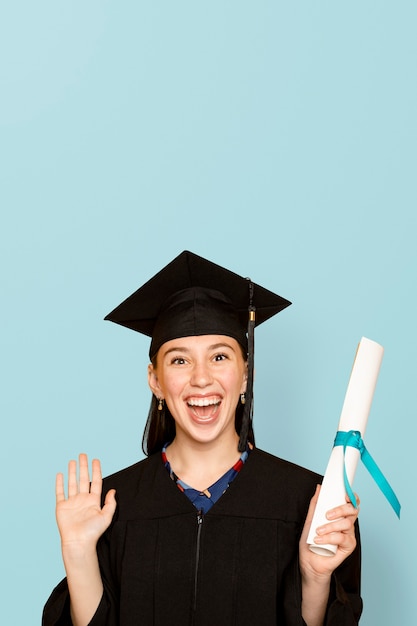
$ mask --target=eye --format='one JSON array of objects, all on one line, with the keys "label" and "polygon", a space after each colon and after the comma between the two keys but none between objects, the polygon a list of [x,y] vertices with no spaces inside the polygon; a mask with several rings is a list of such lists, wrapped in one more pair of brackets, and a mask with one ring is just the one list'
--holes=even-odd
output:
[{"label": "eye", "polygon": [[186,362],[184,358],[182,357],[175,357],[171,359],[171,364],[176,365],[182,365]]},{"label": "eye", "polygon": [[221,361],[225,360],[229,358],[227,354],[223,353],[219,353],[214,356],[214,361],[218,362]]}]

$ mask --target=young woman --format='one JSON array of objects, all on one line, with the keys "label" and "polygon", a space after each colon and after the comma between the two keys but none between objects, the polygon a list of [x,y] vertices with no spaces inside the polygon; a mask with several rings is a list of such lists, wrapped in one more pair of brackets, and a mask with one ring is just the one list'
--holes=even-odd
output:
[{"label": "young woman", "polygon": [[101,481],[100,461],[93,459],[91,484],[86,454],[80,455],[78,477],[76,461],[69,462],[67,497],[62,473],[56,477],[57,518],[67,578],[53,591],[44,610],[43,625],[106,626],[218,625],[353,626],[358,623],[362,607],[360,596],[360,551],[356,508],[348,501],[328,513],[328,523],[317,530],[317,542],[338,545],[335,556],[318,556],[309,550],[306,539],[318,495],[320,476],[262,451],[255,447],[252,424],[253,328],[287,306],[290,302],[196,255],[184,252],[106,317],[152,337],[148,378],[153,397],[142,444],[148,458]]}]

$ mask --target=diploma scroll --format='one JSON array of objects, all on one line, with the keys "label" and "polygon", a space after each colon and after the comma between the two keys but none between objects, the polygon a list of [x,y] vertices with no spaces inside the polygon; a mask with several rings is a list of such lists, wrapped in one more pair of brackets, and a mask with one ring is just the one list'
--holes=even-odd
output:
[{"label": "diploma scroll", "polygon": [[[374,341],[363,337],[358,346],[340,417],[338,431],[358,431],[363,439],[365,431],[384,351],[383,347]],[[357,448],[349,446],[345,450],[341,444],[333,448],[325,473],[319,497],[307,541],[311,550],[317,554],[328,556],[334,555],[338,547],[334,545],[314,544],[314,538],[318,527],[327,523],[326,512],[330,509],[345,503],[346,489],[344,479],[344,466],[350,486],[352,485],[360,456],[360,452]]]}]

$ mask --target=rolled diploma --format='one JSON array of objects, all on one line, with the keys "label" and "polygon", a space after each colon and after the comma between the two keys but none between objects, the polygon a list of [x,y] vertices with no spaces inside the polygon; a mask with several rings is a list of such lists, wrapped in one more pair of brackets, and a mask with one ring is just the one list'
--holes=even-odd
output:
[{"label": "rolled diploma", "polygon": [[[345,431],[355,430],[360,432],[363,439],[365,432],[368,418],[376,385],[384,350],[382,346],[363,336],[358,346],[343,405],[339,422],[338,431]],[[319,497],[307,541],[311,550],[317,554],[328,556],[335,555],[338,546],[327,544],[315,544],[314,539],[318,527],[328,522],[326,515],[327,511],[346,502],[343,469],[343,446],[333,447],[325,473]],[[360,451],[352,447],[347,447],[345,454],[346,473],[350,484],[352,486],[360,455]]]}]

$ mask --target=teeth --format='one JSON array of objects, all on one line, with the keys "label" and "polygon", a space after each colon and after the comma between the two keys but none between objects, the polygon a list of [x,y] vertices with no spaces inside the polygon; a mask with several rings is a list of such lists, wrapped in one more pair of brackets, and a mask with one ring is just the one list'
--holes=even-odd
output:
[{"label": "teeth", "polygon": [[207,407],[205,406],[215,405],[219,404],[220,400],[218,399],[200,398],[198,399],[194,399],[188,400],[187,404],[190,406]]}]

